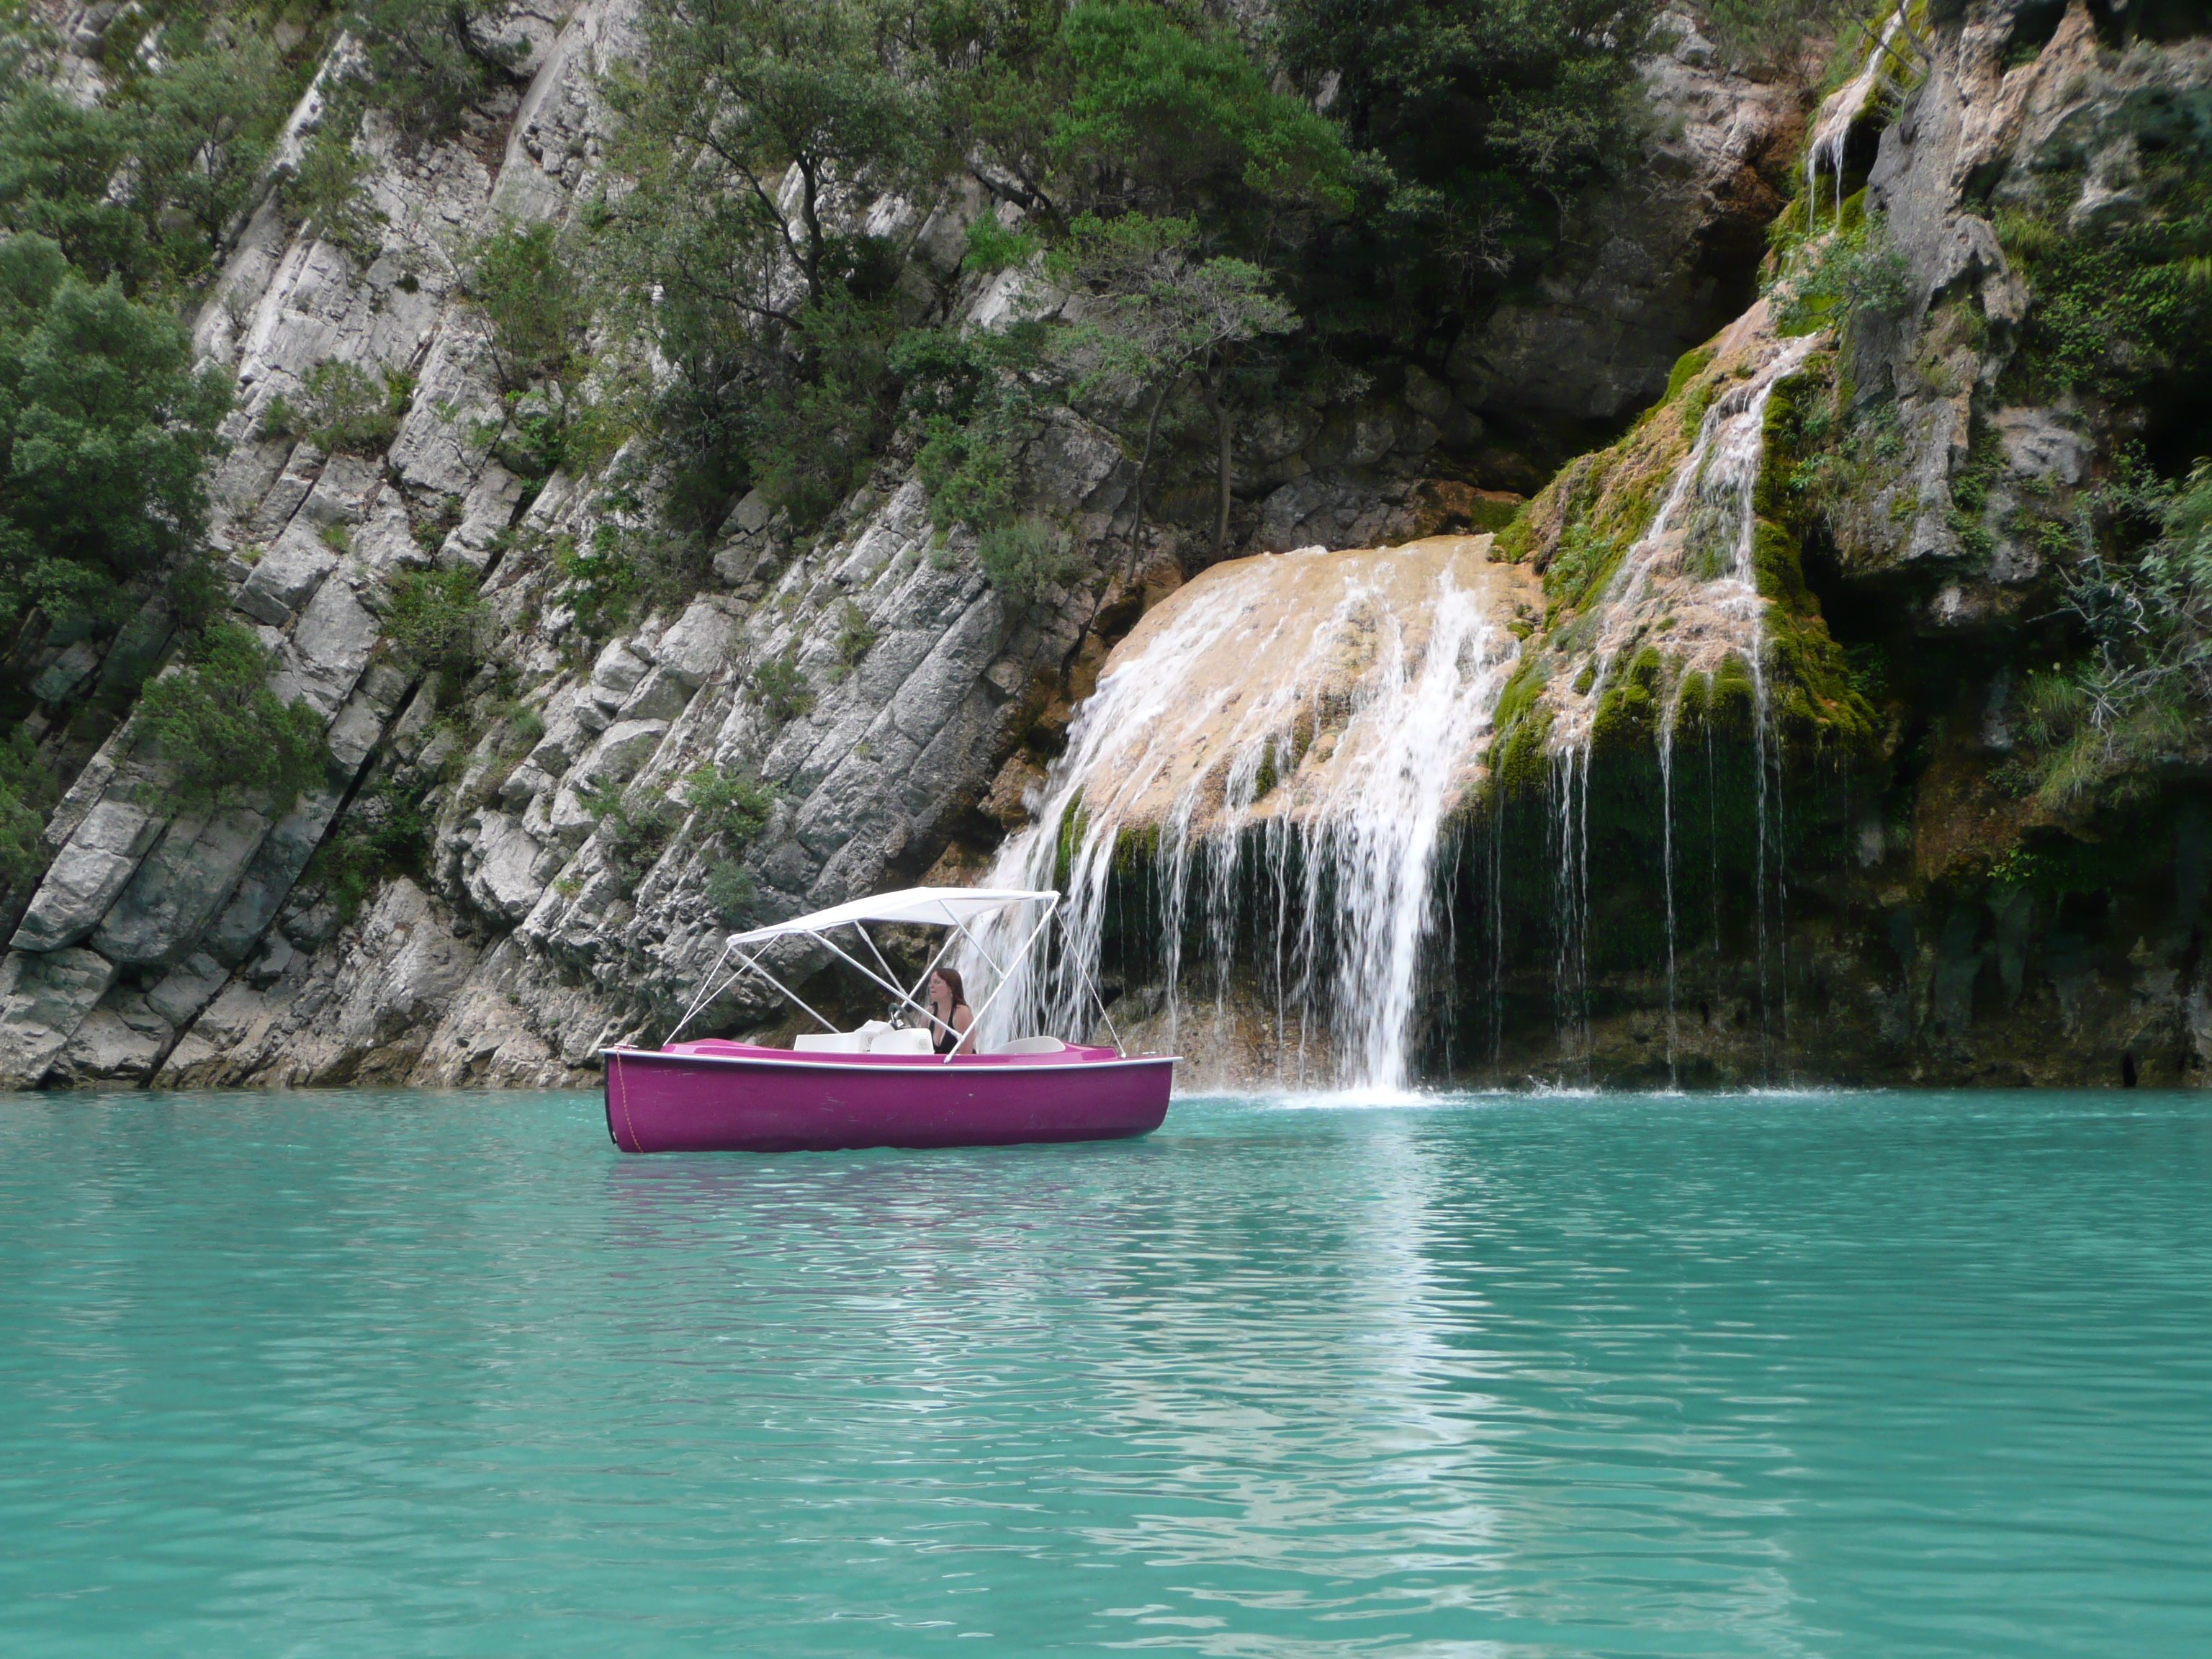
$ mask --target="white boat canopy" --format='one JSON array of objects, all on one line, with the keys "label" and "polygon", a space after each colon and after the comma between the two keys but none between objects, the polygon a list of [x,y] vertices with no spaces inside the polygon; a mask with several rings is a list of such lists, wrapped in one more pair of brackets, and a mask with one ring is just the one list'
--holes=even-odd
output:
[{"label": "white boat canopy", "polygon": [[[921,1018],[924,1029],[945,1030],[920,999],[931,974],[958,940],[964,940],[996,971],[1000,981],[974,1014],[978,1023],[1011,981],[1011,967],[1023,959],[1056,913],[1060,896],[1058,891],[924,886],[858,899],[827,909],[733,934],[668,1040],[672,1042],[722,989],[744,974],[756,975],[830,1031],[838,1028],[775,976],[763,961],[768,947],[782,939],[806,938],[836,957]],[[912,988],[903,988],[864,924],[942,926],[951,932]],[[969,924],[1008,908],[1029,903],[1044,907],[1038,921],[1003,963],[969,929]],[[847,927],[873,960],[872,968],[826,935]],[[727,978],[716,979],[727,968]]]},{"label": "white boat canopy", "polygon": [[818,912],[733,934],[727,943],[738,946],[762,945],[787,936],[816,934],[830,928],[863,922],[963,927],[966,924],[1012,906],[1027,903],[1057,904],[1058,892],[977,888],[921,887],[858,899]]}]

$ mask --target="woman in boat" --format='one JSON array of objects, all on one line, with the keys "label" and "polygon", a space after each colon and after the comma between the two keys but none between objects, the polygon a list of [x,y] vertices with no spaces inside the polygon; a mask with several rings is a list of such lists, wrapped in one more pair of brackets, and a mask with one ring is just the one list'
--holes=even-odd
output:
[{"label": "woman in boat", "polygon": [[968,1005],[960,973],[950,968],[939,968],[932,973],[927,996],[934,1052],[940,1054],[951,1053],[970,1054],[975,1053],[972,1011]]}]

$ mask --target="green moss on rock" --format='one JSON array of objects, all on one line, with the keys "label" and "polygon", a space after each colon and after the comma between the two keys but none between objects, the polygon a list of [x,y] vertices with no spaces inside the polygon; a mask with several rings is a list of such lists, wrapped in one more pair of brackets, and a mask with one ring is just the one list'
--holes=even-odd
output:
[{"label": "green moss on rock", "polygon": [[1692,378],[1703,374],[1711,364],[1716,356],[1716,348],[1709,343],[1683,354],[1674,365],[1662,403],[1672,403]]},{"label": "green moss on rock", "polygon": [[1538,705],[1515,721],[1510,729],[1502,730],[1492,748],[1493,789],[1507,797],[1541,794],[1548,787],[1549,766],[1547,756],[1554,713],[1548,706]]},{"label": "green moss on rock", "polygon": [[1539,698],[1549,680],[1548,668],[1540,653],[1524,651],[1516,670],[1501,691],[1493,712],[1493,730],[1501,734],[1519,721]]}]

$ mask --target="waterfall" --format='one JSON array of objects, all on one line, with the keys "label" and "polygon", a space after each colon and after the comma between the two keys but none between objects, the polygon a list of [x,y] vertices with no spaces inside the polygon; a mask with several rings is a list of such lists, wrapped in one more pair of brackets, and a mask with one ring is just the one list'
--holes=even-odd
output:
[{"label": "waterfall", "polygon": [[1587,1066],[1592,1050],[1587,989],[1589,901],[1588,830],[1589,752],[1585,744],[1568,744],[1554,749],[1550,757],[1550,781],[1553,802],[1555,946],[1553,982],[1558,990],[1557,1046],[1563,1073],[1571,1065]]},{"label": "waterfall", "polygon": [[1597,626],[1588,687],[1561,696],[1552,762],[1559,867],[1555,914],[1562,1061],[1568,1058],[1571,1024],[1588,1057],[1589,773],[1597,714],[1622,662],[1645,643],[1662,643],[1673,667],[1658,725],[1666,856],[1669,1064],[1671,1068],[1676,922],[1672,897],[1672,750],[1684,675],[1713,672],[1732,655],[1743,659],[1753,684],[1755,763],[1758,779],[1756,896],[1761,1001],[1765,1000],[1770,821],[1780,812],[1779,778],[1770,793],[1768,769],[1779,767],[1779,747],[1772,741],[1765,647],[1765,601],[1757,586],[1754,497],[1764,457],[1765,411],[1775,388],[1799,368],[1817,344],[1817,336],[1762,342],[1749,375],[1716,394],[1688,453],[1677,465],[1650,526],[1626,551],[1596,606]]},{"label": "waterfall", "polygon": [[1674,726],[1679,714],[1680,696],[1670,697],[1662,720],[1660,753],[1662,785],[1662,873],[1667,945],[1666,975],[1667,1035],[1666,1056],[1669,1088],[1677,1087],[1677,921],[1674,890]]},{"label": "waterfall", "polygon": [[[993,884],[1063,890],[1066,946],[1009,962],[1006,934],[983,940],[1006,974],[1006,988],[986,1023],[986,1043],[1028,1030],[1086,1034],[1097,1017],[1091,993],[1113,926],[1156,945],[1169,1042],[1198,1018],[1227,1019],[1235,972],[1246,968],[1271,1002],[1277,1081],[1397,1090],[1410,1081],[1424,969],[1439,932],[1438,864],[1448,818],[1478,780],[1494,707],[1518,653],[1510,606],[1537,592],[1528,572],[1487,562],[1487,538],[1438,538],[1397,550],[1261,556],[1214,567],[1158,607],[1117,650],[1048,774],[1033,823],[1001,849]],[[1185,938],[1203,941],[1208,985],[1184,969]]]},{"label": "waterfall", "polygon": [[1844,154],[1850,128],[1887,75],[1893,40],[1905,20],[1902,4],[1890,16],[1854,79],[1825,100],[1817,113],[1806,152],[1807,230],[1814,230],[1818,204],[1818,182],[1823,170],[1835,176],[1835,210],[1840,222],[1843,204]]}]

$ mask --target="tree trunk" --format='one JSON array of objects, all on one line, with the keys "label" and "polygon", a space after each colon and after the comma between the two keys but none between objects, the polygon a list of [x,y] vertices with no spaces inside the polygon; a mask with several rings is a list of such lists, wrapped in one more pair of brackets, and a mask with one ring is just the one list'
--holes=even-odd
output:
[{"label": "tree trunk", "polygon": [[818,303],[823,296],[823,268],[826,255],[826,236],[820,220],[816,172],[809,159],[802,156],[799,162],[803,185],[801,206],[807,239],[807,249],[800,262],[811,302]]},{"label": "tree trunk", "polygon": [[1224,556],[1231,501],[1232,433],[1226,404],[1211,374],[1200,380],[1201,395],[1215,422],[1218,448],[1218,494],[1216,522],[1212,545],[1211,562],[1218,562]]},{"label": "tree trunk", "polygon": [[1158,422],[1165,400],[1179,380],[1179,374],[1164,383],[1156,395],[1149,416],[1143,448],[1140,454],[1133,489],[1132,514],[1128,538],[1132,565],[1139,549],[1143,506],[1143,495],[1150,455],[1154,443]]}]

